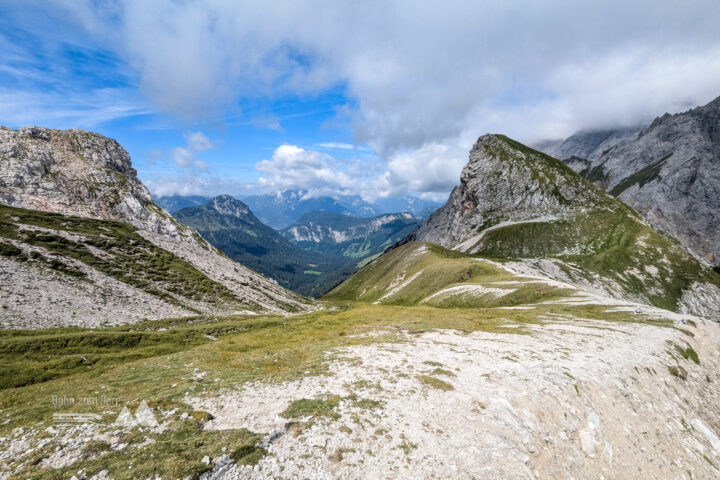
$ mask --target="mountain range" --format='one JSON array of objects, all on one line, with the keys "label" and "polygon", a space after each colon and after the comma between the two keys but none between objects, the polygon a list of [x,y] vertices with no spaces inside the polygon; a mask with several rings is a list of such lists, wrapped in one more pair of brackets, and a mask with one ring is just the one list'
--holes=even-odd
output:
[{"label": "mountain range", "polygon": [[[411,196],[379,198],[373,203],[365,202],[361,197],[340,195],[311,197],[307,191],[297,190],[285,190],[274,194],[257,195],[240,198],[263,223],[275,229],[281,230],[300,220],[304,214],[314,212],[326,212],[361,218],[367,218],[389,213],[404,212],[410,213],[423,220],[441,205],[437,202]],[[195,196],[169,195],[153,197],[155,202],[172,214],[184,208],[205,205],[212,197]]]},{"label": "mountain range", "polygon": [[[92,480],[151,478],[383,478],[389,471],[408,478],[488,476],[494,478],[715,478],[720,460],[719,411],[720,275],[673,238],[654,229],[638,212],[602,188],[605,172],[592,182],[558,159],[498,134],[479,137],[447,203],[423,221],[406,212],[359,218],[328,211],[310,211],[280,232],[263,223],[247,204],[226,195],[169,214],[154,203],[133,170],[127,153],[114,141],[90,132],[32,128],[0,131],[0,360],[6,368],[0,369],[0,478],[85,478]],[[300,296],[254,270],[266,269],[288,286],[299,278],[317,280],[307,291],[314,296],[334,286],[319,302]],[[348,262],[333,271],[321,271],[323,260]],[[87,424],[65,426],[78,417]]]},{"label": "mountain range", "polygon": [[298,222],[281,232],[276,231],[259,220],[245,203],[228,195],[213,197],[203,206],[184,208],[174,213],[175,218],[184,224],[195,228],[207,241],[233,259],[278,281],[281,285],[304,295],[315,297],[320,296],[349,276],[363,264],[363,259],[380,253],[387,247],[403,238],[417,227],[420,222],[408,213],[382,215],[370,218],[360,218],[324,211],[306,213]]},{"label": "mountain range", "polygon": [[560,143],[542,145],[544,151],[567,162],[569,166],[639,212],[654,228],[677,239],[696,256],[716,266],[720,265],[720,96],[706,105],[675,115],[665,114],[657,118],[645,128],[599,132],[581,132]]}]

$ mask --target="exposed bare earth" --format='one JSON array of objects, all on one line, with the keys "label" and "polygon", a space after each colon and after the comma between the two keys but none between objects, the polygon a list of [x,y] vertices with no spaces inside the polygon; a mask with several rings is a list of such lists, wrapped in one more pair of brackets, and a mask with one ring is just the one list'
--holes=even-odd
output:
[{"label": "exposed bare earth", "polygon": [[[517,334],[441,331],[406,336],[404,343],[380,344],[342,349],[330,375],[277,384],[261,382],[215,396],[187,400],[196,408],[209,411],[217,418],[206,425],[209,429],[245,428],[270,434],[265,440],[270,453],[255,467],[239,467],[225,457],[212,460],[216,466],[209,478],[677,478],[716,478],[720,472],[720,388],[720,329],[716,323],[655,310],[653,316],[671,316],[674,323],[694,336],[671,327],[639,323],[608,322],[558,316],[544,319],[542,324],[520,327]],[[340,418],[317,417],[299,419],[301,426],[290,426],[281,415],[292,402],[304,398],[329,398],[333,395],[343,397],[337,409]],[[669,341],[684,347],[690,344],[699,355],[700,365],[682,358]],[[688,378],[671,375],[668,367],[678,365]],[[607,307],[618,309],[637,308],[632,306]]]}]

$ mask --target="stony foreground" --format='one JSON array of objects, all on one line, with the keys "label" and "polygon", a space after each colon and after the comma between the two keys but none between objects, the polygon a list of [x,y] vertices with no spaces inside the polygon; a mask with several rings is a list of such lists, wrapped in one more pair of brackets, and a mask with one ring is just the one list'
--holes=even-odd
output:
[{"label": "stony foreground", "polygon": [[[720,465],[720,328],[717,323],[648,307],[586,296],[566,298],[534,305],[471,310],[353,305],[290,319],[236,320],[221,324],[167,324],[152,335],[236,326],[219,338],[206,334],[206,344],[173,354],[124,364],[97,375],[76,375],[1,393],[4,436],[0,440],[0,479],[31,478],[125,479],[144,478],[259,479],[462,478],[717,478]],[[95,408],[104,422],[76,426],[52,425],[47,412],[83,410],[66,406],[52,409],[38,395],[65,395],[81,392],[148,400],[159,425],[141,427],[117,425],[120,404]]]},{"label": "stony foreground", "polygon": [[[270,453],[255,467],[238,467],[220,459],[210,478],[658,478],[718,478],[720,459],[719,419],[720,407],[720,329],[714,324],[676,321],[687,333],[670,328],[633,323],[620,324],[561,317],[525,329],[527,334],[460,333],[449,330],[407,335],[404,343],[382,344],[343,349],[329,376],[312,377],[281,384],[255,383],[237,391],[191,400],[195,407],[209,411],[217,418],[206,425],[211,429],[242,428],[274,434],[266,439]],[[332,414],[297,419],[295,424],[280,416],[292,402],[305,398],[337,402]],[[691,347],[698,353],[700,364],[682,358],[675,346]]]}]

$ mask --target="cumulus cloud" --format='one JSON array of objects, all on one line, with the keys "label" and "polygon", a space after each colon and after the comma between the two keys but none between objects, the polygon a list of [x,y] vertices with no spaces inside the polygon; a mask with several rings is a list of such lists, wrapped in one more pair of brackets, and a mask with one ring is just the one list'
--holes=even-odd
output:
[{"label": "cumulus cloud", "polygon": [[170,150],[167,154],[168,159],[176,166],[182,169],[195,169],[201,171],[208,171],[209,167],[207,163],[198,158],[197,154],[210,150],[213,146],[211,141],[206,135],[199,131],[195,132],[187,132],[183,135],[186,141],[186,147],[177,147]]},{"label": "cumulus cloud", "polygon": [[181,168],[197,168],[198,170],[207,171],[209,166],[204,162],[198,159],[192,151],[186,148],[178,147],[173,149],[169,153],[169,159],[177,166]]},{"label": "cumulus cloud", "polygon": [[271,158],[257,163],[255,168],[264,175],[258,181],[258,186],[275,189],[298,188],[316,193],[338,192],[347,193],[354,192],[357,188],[357,179],[352,177],[348,173],[349,166],[343,164],[337,159],[330,155],[292,145],[281,145],[274,152]]},{"label": "cumulus cloud", "polygon": [[248,194],[254,192],[254,186],[231,180],[215,177],[208,177],[200,176],[190,172],[186,172],[182,177],[158,176],[144,181],[154,196],[179,195],[191,195],[214,196],[222,194],[241,195]]},{"label": "cumulus cloud", "polygon": [[190,149],[196,152],[203,152],[212,149],[212,144],[209,138],[201,132],[190,132],[185,134],[185,138]]}]

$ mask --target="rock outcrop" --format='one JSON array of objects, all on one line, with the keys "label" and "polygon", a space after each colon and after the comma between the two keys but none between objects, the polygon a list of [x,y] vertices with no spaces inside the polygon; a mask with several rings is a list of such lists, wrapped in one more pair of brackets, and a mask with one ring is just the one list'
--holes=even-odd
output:
[{"label": "rock outcrop", "polygon": [[610,149],[617,146],[635,140],[642,129],[640,128],[623,128],[621,129],[591,130],[581,131],[563,140],[551,142],[543,142],[536,146],[537,149],[555,158],[566,160],[574,157],[580,159],[589,160],[597,158]]},{"label": "rock outcrop", "polygon": [[194,243],[201,241],[192,231],[178,223],[166,212],[153,203],[149,192],[137,177],[136,170],[132,168],[130,156],[116,141],[95,133],[79,130],[55,130],[39,127],[29,127],[16,130],[0,127],[0,203],[16,207],[104,220],[114,220],[129,223],[139,229]]},{"label": "rock outcrop", "polygon": [[422,226],[410,236],[410,240],[426,241],[449,247],[468,240],[488,228],[502,224],[535,221],[549,221],[570,217],[587,209],[589,205],[615,209],[620,208],[602,192],[592,188],[560,161],[540,153],[501,135],[488,134],[480,137],[471,150],[469,161],[462,171],[459,186],[455,187],[447,203],[428,218]]}]

